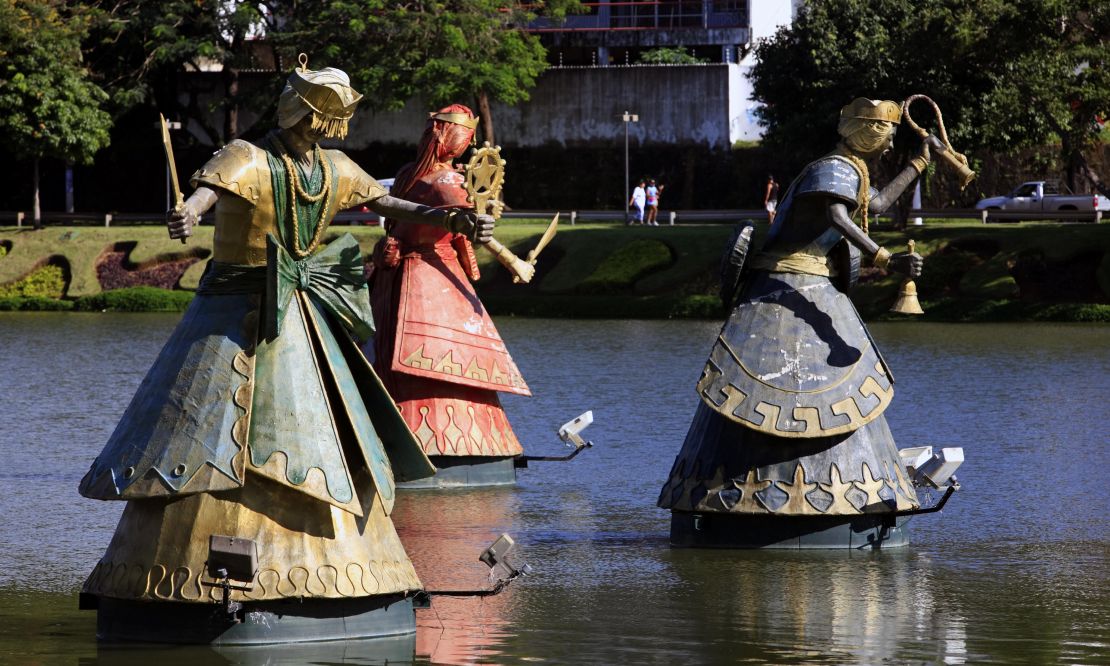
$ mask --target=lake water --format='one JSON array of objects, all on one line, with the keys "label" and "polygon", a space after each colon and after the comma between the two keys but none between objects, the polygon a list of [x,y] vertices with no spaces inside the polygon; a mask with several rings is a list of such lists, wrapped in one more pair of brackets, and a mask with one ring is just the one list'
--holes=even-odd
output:
[{"label": "lake water", "polygon": [[529,454],[559,455],[558,425],[591,408],[596,422],[584,434],[597,444],[570,463],[532,463],[516,487],[456,492],[407,491],[399,499],[394,517],[425,585],[431,589],[482,587],[487,571],[475,558],[499,533],[510,532],[535,572],[495,598],[437,600],[432,610],[418,612],[418,636],[389,649],[351,643],[237,652],[177,648],[113,650],[95,644],[94,613],[76,610],[76,592],[110,540],[123,504],[78,497],[75,486],[103,444],[178,317],[163,315],[0,313],[0,399],[4,416],[0,483],[0,663],[376,663],[386,659],[424,663],[687,664],[762,663],[1110,663],[1110,428],[1110,327],[1066,325],[985,325],[881,324],[872,329],[897,379],[897,391],[887,417],[899,445],[963,446],[967,461],[958,473],[963,486],[943,512],[911,520],[912,547],[886,552],[774,552],[674,550],[667,543],[669,515],[654,504],[696,406],[695,383],[719,322],[499,320],[498,325],[535,398],[505,397],[506,409]]}]

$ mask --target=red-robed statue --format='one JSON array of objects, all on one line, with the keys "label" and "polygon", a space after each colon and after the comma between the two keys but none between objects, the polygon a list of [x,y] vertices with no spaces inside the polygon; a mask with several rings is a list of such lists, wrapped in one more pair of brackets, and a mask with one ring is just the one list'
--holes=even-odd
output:
[{"label": "red-robed statue", "polygon": [[[514,482],[513,459],[523,451],[499,402],[497,391],[532,395],[471,284],[479,275],[472,244],[462,235],[424,225],[400,225],[385,221],[387,235],[374,250],[371,299],[377,330],[372,349],[364,348],[427,455],[441,472],[431,480],[437,485],[488,485]],[[478,119],[466,106],[454,104],[429,115],[415,161],[404,166],[396,175],[391,194],[437,208],[471,208],[464,186],[464,175],[451,163],[471,145]]]}]

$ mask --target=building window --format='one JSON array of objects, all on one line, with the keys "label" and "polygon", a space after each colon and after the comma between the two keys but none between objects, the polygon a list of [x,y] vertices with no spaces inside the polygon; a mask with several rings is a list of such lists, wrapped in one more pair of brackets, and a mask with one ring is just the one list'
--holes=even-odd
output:
[{"label": "building window", "polygon": [[746,0],[711,0],[708,27],[747,27],[748,21]]}]

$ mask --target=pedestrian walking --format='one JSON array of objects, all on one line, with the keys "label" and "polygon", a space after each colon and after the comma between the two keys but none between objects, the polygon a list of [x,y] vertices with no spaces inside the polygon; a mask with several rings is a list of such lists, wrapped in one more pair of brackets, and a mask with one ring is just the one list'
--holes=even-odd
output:
[{"label": "pedestrian walking", "polygon": [[629,204],[632,208],[630,218],[625,222],[628,224],[643,224],[646,201],[645,181],[641,178],[633,192]]},{"label": "pedestrian walking", "polygon": [[645,223],[654,226],[658,226],[657,217],[660,198],[664,186],[661,185],[657,187],[654,179],[649,179],[645,189],[646,201],[646,210]]},{"label": "pedestrian walking", "polygon": [[779,193],[779,184],[774,178],[773,174],[768,174],[767,184],[765,190],[764,205],[768,215],[768,223],[773,223],[777,208]]}]

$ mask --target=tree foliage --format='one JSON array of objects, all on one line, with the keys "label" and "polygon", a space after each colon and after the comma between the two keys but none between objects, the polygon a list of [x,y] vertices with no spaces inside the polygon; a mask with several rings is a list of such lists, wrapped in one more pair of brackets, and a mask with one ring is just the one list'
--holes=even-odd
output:
[{"label": "tree foliage", "polygon": [[[1063,156],[1071,167],[1084,168],[1083,152],[1099,139],[1092,129],[1094,118],[1110,116],[1110,5],[1099,0],[814,0],[804,4],[794,23],[758,46],[752,76],[755,99],[765,104],[759,113],[767,127],[766,141],[795,155],[810,155],[831,144],[840,107],[857,96],[901,100],[915,93],[926,93],[940,105],[951,141],[961,152],[983,148],[1001,151],[1059,141]],[[915,119],[924,127],[929,115],[918,118],[915,105]]]},{"label": "tree foliage", "polygon": [[274,36],[288,54],[297,49],[316,52],[315,62],[341,67],[351,75],[356,86],[370,92],[366,103],[378,109],[397,109],[416,95],[433,105],[476,100],[488,119],[488,98],[512,105],[528,99],[528,91],[547,66],[545,50],[535,35],[525,32],[524,26],[540,17],[559,20],[579,6],[578,0],[554,0],[529,5],[515,0],[413,0],[405,3],[386,0],[335,0],[321,3],[318,12],[301,12],[291,24]]},{"label": "tree foliage", "polygon": [[[271,0],[262,3],[233,0],[170,0],[154,3],[143,0],[99,0],[93,4],[99,12],[91,44],[95,66],[105,85],[118,92],[120,107],[156,99],[158,106],[199,122],[217,144],[241,133],[238,110],[248,105],[268,119],[277,89],[263,88],[251,96],[239,89],[238,72],[259,64],[258,55],[273,46],[283,58],[274,64],[295,63],[300,52],[310,55],[310,67],[336,66],[348,72],[357,88],[368,93],[364,104],[376,109],[396,109],[417,95],[431,104],[494,99],[511,105],[525,100],[538,75],[546,68],[545,53],[537,38],[522,28],[537,17],[558,20],[579,6],[578,0],[555,0],[531,5],[513,0]],[[225,116],[224,128],[214,127],[208,120],[212,110],[197,105],[203,90],[180,75],[184,70],[201,71],[207,69],[220,70],[224,88],[219,105]]]},{"label": "tree foliage", "polygon": [[707,62],[703,59],[699,59],[681,47],[659,47],[643,52],[639,58],[639,62],[646,64],[695,64]]},{"label": "tree foliage", "polygon": [[8,150],[21,159],[57,158],[76,163],[91,163],[94,153],[108,144],[111,118],[102,108],[108,95],[90,80],[82,59],[81,43],[88,26],[88,16],[80,11],[68,11],[63,3],[50,0],[0,0],[0,138]]},{"label": "tree foliage", "polygon": [[1081,172],[1098,187],[1101,179],[1088,168],[1085,154],[1100,141],[1095,119],[1110,117],[1110,4],[1096,0],[1066,0],[1007,2],[996,0],[989,5],[994,22],[989,39],[981,42],[991,86],[982,99],[983,116],[989,118],[984,144],[996,149],[1009,145],[1027,146],[1047,142],[1059,142],[1071,186],[1075,188],[1075,175]]},{"label": "tree foliage", "polygon": [[[256,106],[264,96],[273,97],[273,90],[261,91],[255,96],[240,91],[239,75],[242,70],[258,65],[258,39],[290,19],[300,3],[291,1],[265,2],[244,2],[232,0],[164,0],[158,3],[139,0],[104,0],[91,4],[95,19],[88,44],[91,63],[100,81],[111,90],[118,110],[125,110],[137,104],[151,102],[167,113],[197,121],[214,143],[229,141],[242,133],[239,111],[243,106]],[[206,92],[203,83],[180,75],[186,71],[207,71],[219,71],[222,89],[215,107],[202,107],[198,99]],[[220,128],[211,122],[212,111],[223,111],[223,124]]]}]

